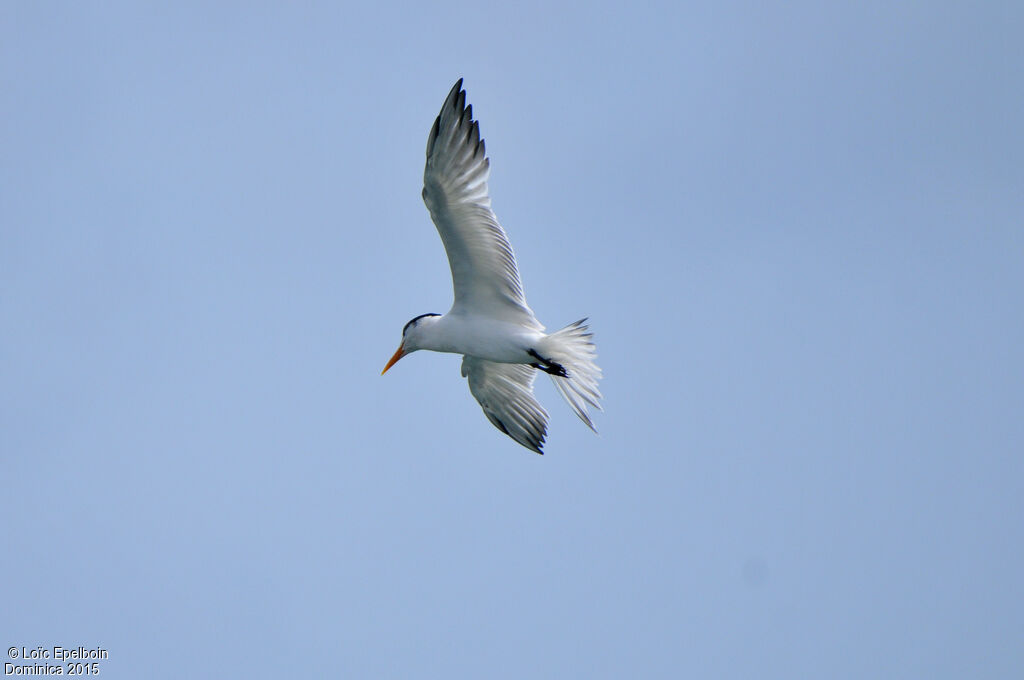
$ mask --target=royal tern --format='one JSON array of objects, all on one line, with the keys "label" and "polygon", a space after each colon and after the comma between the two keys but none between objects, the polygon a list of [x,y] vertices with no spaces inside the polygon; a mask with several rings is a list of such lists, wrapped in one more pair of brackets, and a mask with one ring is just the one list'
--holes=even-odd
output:
[{"label": "royal tern", "polygon": [[600,410],[598,382],[602,374],[595,361],[596,351],[584,319],[548,335],[527,304],[511,244],[491,208],[487,183],[490,162],[460,78],[450,91],[428,137],[422,196],[447,252],[453,281],[454,301],[448,314],[422,314],[405,323],[399,348],[383,368],[382,376],[401,358],[420,349],[464,355],[461,372],[490,422],[518,443],[541,454],[547,428],[547,413],[532,394],[536,370],[547,372],[561,395],[589,428],[594,429],[587,410],[588,404]]}]

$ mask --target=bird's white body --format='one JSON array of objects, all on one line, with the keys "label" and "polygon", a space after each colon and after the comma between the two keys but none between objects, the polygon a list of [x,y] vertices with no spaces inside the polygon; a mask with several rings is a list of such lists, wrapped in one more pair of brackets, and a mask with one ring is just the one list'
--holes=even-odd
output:
[{"label": "bird's white body", "polygon": [[490,422],[518,442],[540,454],[546,434],[547,415],[531,391],[537,369],[549,373],[558,391],[582,420],[593,429],[587,410],[588,405],[600,409],[598,383],[601,377],[591,336],[583,320],[548,335],[526,302],[513,250],[492,209],[487,185],[489,162],[460,79],[450,92],[428,137],[423,197],[446,250],[453,280],[454,302],[447,315],[425,314],[412,319],[403,330],[402,344],[385,367],[384,373],[401,357],[418,350],[464,354],[462,374]]},{"label": "bird's white body", "polygon": [[414,348],[440,352],[461,354],[499,363],[528,364],[537,362],[527,351],[539,346],[547,336],[541,331],[514,323],[477,315],[450,312],[442,316],[428,317],[416,325],[415,334],[411,331],[408,340]]}]

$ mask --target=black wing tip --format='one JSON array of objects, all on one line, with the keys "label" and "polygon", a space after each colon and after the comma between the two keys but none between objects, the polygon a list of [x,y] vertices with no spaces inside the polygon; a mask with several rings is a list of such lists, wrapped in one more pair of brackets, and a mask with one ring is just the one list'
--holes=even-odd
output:
[{"label": "black wing tip", "polygon": [[544,455],[544,451],[542,450],[545,444],[546,436],[546,431],[542,431],[539,437],[536,438],[536,442],[531,442],[533,445],[528,447],[536,453],[540,455]]},{"label": "black wing tip", "polygon": [[426,154],[429,163],[434,151],[434,146],[444,135],[448,143],[457,143],[464,131],[463,143],[472,150],[471,157],[474,161],[481,162],[485,170],[489,168],[489,161],[486,156],[486,148],[480,130],[478,121],[473,120],[473,107],[468,102],[468,96],[463,87],[463,78],[460,77],[450,91],[428,135]]},{"label": "black wing tip", "polygon": [[[463,78],[460,77],[449,92],[442,108],[442,116],[447,109],[455,109],[460,115],[464,107],[466,94],[462,88]],[[462,99],[461,103],[458,101]]]},{"label": "black wing tip", "polygon": [[452,108],[460,120],[465,115],[467,107],[467,94],[463,87],[464,78],[460,77],[452,87],[446,99],[445,108]]},{"label": "black wing tip", "polygon": [[524,447],[540,455],[545,455],[542,449],[545,439],[545,433],[541,433],[540,438],[532,437],[534,438],[523,439],[512,434],[503,421],[496,416],[485,411],[485,413],[494,425],[503,433]]},{"label": "black wing tip", "polygon": [[454,99],[457,95],[462,89],[463,83],[463,79],[464,78],[460,77],[453,86],[450,90],[448,95],[448,99]]}]

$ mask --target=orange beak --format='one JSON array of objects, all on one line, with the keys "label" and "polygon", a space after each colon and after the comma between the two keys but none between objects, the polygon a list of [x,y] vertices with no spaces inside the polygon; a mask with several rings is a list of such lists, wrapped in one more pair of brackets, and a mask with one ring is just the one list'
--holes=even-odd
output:
[{"label": "orange beak", "polygon": [[396,363],[407,353],[404,350],[404,346],[400,345],[398,349],[387,363],[382,372],[381,375],[383,375]]}]

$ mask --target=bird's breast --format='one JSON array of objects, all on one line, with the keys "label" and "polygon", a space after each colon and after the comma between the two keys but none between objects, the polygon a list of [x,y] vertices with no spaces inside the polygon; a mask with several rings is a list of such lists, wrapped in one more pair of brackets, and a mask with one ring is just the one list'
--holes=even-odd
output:
[{"label": "bird's breast", "polygon": [[450,315],[445,317],[436,324],[438,332],[436,338],[438,345],[436,351],[456,353],[502,363],[529,363],[533,360],[528,352],[545,335],[541,332],[515,324],[481,318]]}]

